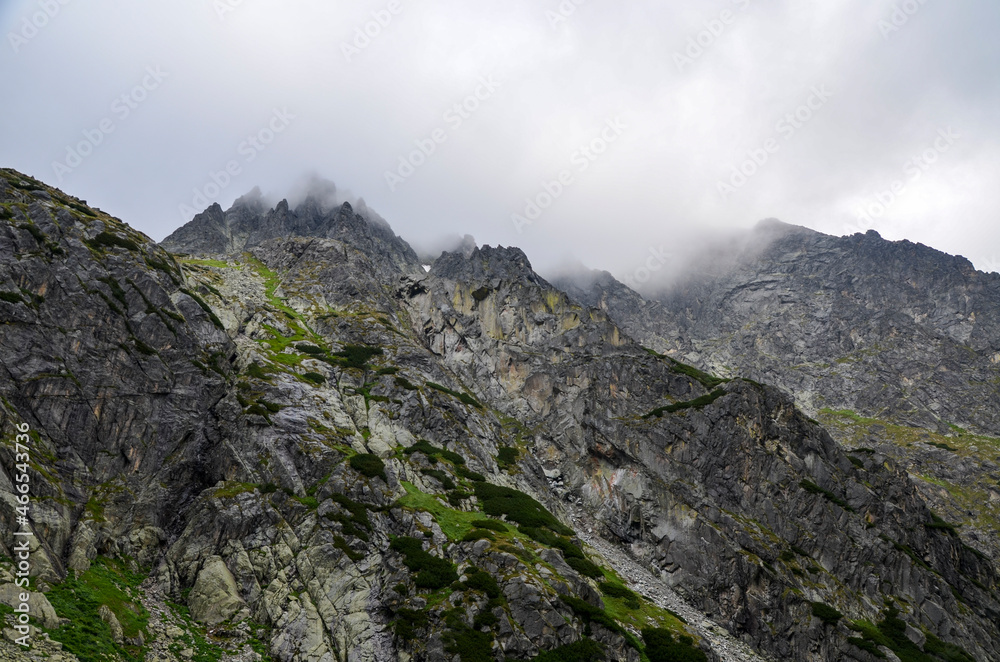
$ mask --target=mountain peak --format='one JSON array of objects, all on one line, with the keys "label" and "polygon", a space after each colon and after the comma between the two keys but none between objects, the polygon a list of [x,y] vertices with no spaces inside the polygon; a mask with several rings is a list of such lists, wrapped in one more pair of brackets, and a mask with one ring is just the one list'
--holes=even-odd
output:
[{"label": "mountain peak", "polygon": [[[331,181],[315,179],[303,190],[281,200],[270,210],[258,187],[238,199],[226,212],[216,203],[164,239],[161,245],[170,251],[191,254],[234,254],[243,252],[267,240],[294,237],[307,237],[335,239],[363,252],[380,264],[390,263],[401,272],[412,273],[420,271],[420,261],[410,246],[393,232],[389,224],[360,201],[358,206],[363,213],[357,213],[349,202],[336,200],[336,187]],[[294,205],[290,200],[302,200]]]}]

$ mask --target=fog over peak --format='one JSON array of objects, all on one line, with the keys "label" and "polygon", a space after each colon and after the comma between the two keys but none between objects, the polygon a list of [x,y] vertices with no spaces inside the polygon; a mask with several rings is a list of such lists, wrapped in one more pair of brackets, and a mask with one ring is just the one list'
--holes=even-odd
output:
[{"label": "fog over peak", "polygon": [[[313,193],[322,207],[347,202],[370,220],[387,219],[397,233],[431,250],[437,238],[473,235],[482,243],[520,246],[540,270],[554,269],[565,253],[637,283],[663,253],[682,257],[700,251],[700,234],[747,229],[768,216],[837,236],[875,230],[888,239],[908,239],[970,258],[980,268],[1000,268],[1000,124],[1000,39],[1000,3],[915,3],[901,15],[898,0],[837,0],[819,5],[739,0],[573,4],[567,15],[556,2],[401,4],[398,12],[359,46],[354,43],[380,7],[304,0],[295,4],[148,1],[138,4],[96,0],[88,4],[67,3],[30,38],[10,46],[0,63],[0,75],[13,93],[0,96],[0,114],[9,130],[0,143],[0,161],[90,201],[159,240],[214,202],[226,209],[257,184],[269,206],[286,196],[293,207]],[[38,9],[36,0],[12,0],[0,8],[3,34],[16,34]]]}]

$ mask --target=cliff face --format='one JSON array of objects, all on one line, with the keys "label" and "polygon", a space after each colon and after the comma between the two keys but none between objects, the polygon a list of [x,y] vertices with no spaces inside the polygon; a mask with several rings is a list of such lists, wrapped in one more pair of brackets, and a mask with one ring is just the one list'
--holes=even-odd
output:
[{"label": "cliff face", "polygon": [[[879,452],[852,457],[779,391],[751,381],[723,381],[640,347],[602,310],[584,307],[537,275],[519,249],[487,247],[440,257],[429,274],[413,268],[404,243],[341,206],[329,214],[296,208],[295,221],[323,219],[297,237],[287,206],[209,210],[165,243],[192,256],[176,258],[116,220],[14,171],[1,171],[1,383],[3,433],[25,420],[37,434],[31,472],[38,600],[54,610],[36,623],[80,660],[93,659],[95,633],[106,633],[112,659],[409,660],[539,659],[757,659],[745,643],[766,654],[805,660],[873,659],[867,650],[903,650],[892,634],[897,619],[930,659],[991,659],[1000,655],[998,580],[991,563],[941,525],[903,474]],[[15,527],[10,448],[2,448],[0,544],[9,556]],[[86,632],[59,618],[90,619]],[[9,659],[28,659],[17,647],[6,647]]]},{"label": "cliff face", "polygon": [[602,305],[629,334],[652,347],[719,372],[764,380],[790,392],[806,410],[847,409],[869,416],[947,433],[950,424],[987,434],[1000,435],[1000,274],[978,273],[967,260],[906,241],[886,242],[873,231],[846,237],[834,237],[771,221],[758,226],[746,248],[733,250],[720,268],[710,265],[646,301],[612,279],[574,287],[577,298],[591,305]]}]

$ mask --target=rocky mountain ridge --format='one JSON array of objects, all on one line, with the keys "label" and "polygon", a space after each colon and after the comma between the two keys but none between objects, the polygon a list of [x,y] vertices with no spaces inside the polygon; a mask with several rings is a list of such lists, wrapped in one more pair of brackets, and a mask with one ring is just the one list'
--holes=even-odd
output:
[{"label": "rocky mountain ridge", "polygon": [[555,281],[581,302],[602,307],[633,337],[653,348],[725,375],[741,375],[769,382],[792,393],[799,404],[812,414],[822,408],[855,411],[863,415],[945,432],[952,425],[1000,437],[1000,275],[977,272],[969,261],[909,241],[886,242],[875,231],[839,238],[769,220],[759,225],[747,240],[666,288],[642,297],[609,276],[573,276]]},{"label": "rocky mountain ridge", "polygon": [[[752,660],[745,646],[777,658],[866,661],[891,654],[943,660],[991,659],[999,654],[997,571],[930,511],[908,479],[882,454],[852,457],[779,391],[749,380],[721,380],[636,344],[604,311],[581,305],[537,275],[519,249],[485,247],[441,257],[425,274],[396,240],[344,208],[316,215],[306,206],[251,212],[262,226],[210,210],[173,238],[188,256],[172,255],[118,221],[19,173],[4,169],[0,181],[2,209],[0,424],[7,435],[15,422],[28,421],[36,435],[32,477],[36,601],[52,603],[52,618],[35,623],[73,659],[95,659],[99,640],[108,659],[419,660]],[[608,548],[641,565],[705,616],[683,620],[602,557]],[[9,449],[4,446],[0,541],[9,556],[15,519]],[[264,236],[306,219],[314,234]],[[8,646],[3,653],[21,660],[24,652]]]}]

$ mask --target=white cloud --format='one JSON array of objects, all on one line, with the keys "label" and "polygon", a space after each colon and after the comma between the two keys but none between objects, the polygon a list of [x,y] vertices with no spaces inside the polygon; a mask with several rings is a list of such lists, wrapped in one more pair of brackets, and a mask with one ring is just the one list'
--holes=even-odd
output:
[{"label": "white cloud", "polygon": [[[910,238],[984,262],[996,254],[1000,144],[997,133],[1000,6],[929,2],[886,40],[878,23],[892,14],[894,2],[850,0],[812,5],[790,2],[612,2],[590,0],[554,29],[544,13],[558,2],[509,1],[401,3],[392,17],[349,62],[341,48],[390,6],[388,0],[333,4],[307,0],[281,4],[245,0],[220,19],[210,0],[151,0],[138,4],[98,0],[68,3],[27,43],[0,53],[0,74],[9,93],[0,98],[4,132],[0,162],[53,182],[52,164],[150,66],[161,66],[172,77],[63,182],[63,188],[117,214],[156,239],[166,235],[179,223],[177,211],[278,108],[288,108],[297,119],[219,195],[223,207],[255,185],[280,196],[304,173],[317,172],[360,195],[406,237],[473,234],[481,242],[521,245],[537,265],[551,264],[570,252],[596,267],[626,271],[651,245],[677,241],[699,227],[747,227],[770,216],[833,233],[849,232],[857,203],[898,179],[908,158],[924,149],[940,126],[958,126],[964,139],[872,225],[887,236]],[[526,231],[518,235],[509,220],[608,118],[628,117],[629,129]],[[505,82],[394,194],[383,175],[475,87],[477,77],[493,74]],[[722,201],[715,184],[737,163],[775,134],[777,122],[804,102],[815,85],[828,85],[834,95],[734,196]],[[679,72],[673,57],[725,12],[733,13],[690,66]],[[5,35],[38,9],[37,1],[6,2],[0,20]]]}]

